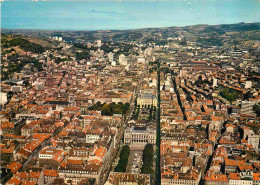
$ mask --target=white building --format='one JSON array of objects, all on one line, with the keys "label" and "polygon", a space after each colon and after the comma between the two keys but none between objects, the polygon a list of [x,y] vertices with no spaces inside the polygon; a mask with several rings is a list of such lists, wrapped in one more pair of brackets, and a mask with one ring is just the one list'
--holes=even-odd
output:
[{"label": "white building", "polygon": [[240,173],[230,173],[229,176],[229,185],[253,185],[253,174],[250,172],[242,172]]},{"label": "white building", "polygon": [[192,185],[198,185],[200,181],[201,177],[201,172],[195,171],[191,174],[189,175],[185,175],[187,174],[181,176],[175,175],[177,176],[169,175],[162,175],[161,181],[161,185]]},{"label": "white building", "polygon": [[153,106],[157,107],[157,96],[155,94],[149,93],[139,93],[137,99],[137,105],[140,105],[140,109],[141,108],[145,106]]},{"label": "white building", "polygon": [[246,81],[245,84],[245,89],[248,89],[252,87],[252,81]]},{"label": "white building", "polygon": [[137,174],[129,173],[115,172],[111,172],[109,175],[107,182],[106,181],[105,185],[139,185],[137,184],[150,185],[151,183],[151,175],[147,174]]},{"label": "white building", "polygon": [[64,39],[61,37],[56,36],[52,37],[53,40],[62,41]]},{"label": "white building", "polygon": [[127,59],[124,54],[120,54],[122,55],[119,55],[119,64],[122,65],[127,65]]},{"label": "white building", "polygon": [[114,59],[114,55],[111,51],[109,54],[108,52],[108,58],[110,63],[112,64],[112,63]]},{"label": "white building", "polygon": [[128,71],[130,70],[130,65],[129,64],[125,66],[125,70]]},{"label": "white building", "polygon": [[145,53],[147,56],[151,56],[153,52],[153,49],[150,47],[146,49]]},{"label": "white building", "polygon": [[145,58],[138,58],[137,62],[140,63],[145,63]]},{"label": "white building", "polygon": [[213,78],[213,87],[217,87],[218,86],[217,83],[217,79],[215,78]]},{"label": "white building", "polygon": [[116,61],[112,61],[111,65],[114,66],[116,66]]},{"label": "white building", "polygon": [[248,144],[251,145],[252,145],[252,147],[256,150],[258,150],[259,143],[259,139],[260,139],[259,135],[255,134],[254,133],[251,129],[252,132],[249,134],[248,135]]},{"label": "white building", "polygon": [[100,40],[95,41],[97,42],[97,47],[101,47],[102,43],[102,41]]},{"label": "white building", "polygon": [[154,128],[150,126],[144,126],[140,127],[136,126],[132,126],[127,128],[124,134],[124,143],[127,144],[134,144],[132,145],[138,144],[138,145],[142,144],[144,145],[148,143],[153,144],[155,144],[156,140],[156,132],[155,128]]},{"label": "white building", "polygon": [[94,143],[100,139],[100,136],[97,134],[86,134],[86,143]]},{"label": "white building", "polygon": [[60,168],[59,171],[59,177],[64,179],[65,183],[70,183],[68,184],[76,185],[81,181],[84,179],[89,178],[98,179],[99,177],[99,166],[95,165],[89,165],[89,167],[74,167]]},{"label": "white building", "polygon": [[242,101],[241,108],[241,113],[244,114],[249,115],[253,113],[253,105],[254,105],[252,101]]},{"label": "white building", "polygon": [[23,92],[23,87],[21,86],[11,86],[11,91],[16,92]]},{"label": "white building", "polygon": [[7,95],[9,95],[5,92],[0,92],[1,100],[0,104],[3,105],[6,103],[7,103],[8,100]]},{"label": "white building", "polygon": [[39,154],[39,159],[52,159],[55,155],[59,154],[60,157],[64,156],[65,154],[66,156],[66,152],[61,149],[57,148],[52,148],[46,147],[48,148],[44,148]]},{"label": "white building", "polygon": [[53,182],[56,177],[57,179],[58,175],[58,171],[54,170],[51,170],[47,169],[41,172],[44,173],[44,183],[41,184],[49,184]]}]

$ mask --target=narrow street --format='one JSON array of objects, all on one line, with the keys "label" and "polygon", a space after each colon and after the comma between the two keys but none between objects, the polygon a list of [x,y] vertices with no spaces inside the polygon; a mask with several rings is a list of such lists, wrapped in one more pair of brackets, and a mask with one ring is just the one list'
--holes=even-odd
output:
[{"label": "narrow street", "polygon": [[25,161],[22,165],[22,166],[19,171],[23,171],[25,168],[31,161],[34,157],[38,156],[39,153],[45,145],[47,143],[55,136],[60,133],[63,129],[64,128],[68,125],[66,124],[64,124],[64,125],[56,130],[51,137],[50,137],[42,143],[40,145],[28,158],[27,161]]},{"label": "narrow street", "polygon": [[161,133],[160,116],[160,101],[161,103],[160,94],[160,61],[158,61],[157,68],[158,68],[157,71],[157,118],[156,135],[156,174],[155,183],[156,185],[160,185],[161,183],[161,177],[160,154],[161,137],[160,131]]},{"label": "narrow street", "polygon": [[184,120],[187,120],[185,113],[185,111],[182,105],[182,103],[180,99],[180,97],[176,84],[175,78],[171,70],[171,75],[172,81],[174,88],[174,90],[177,96],[178,103],[182,111]]}]

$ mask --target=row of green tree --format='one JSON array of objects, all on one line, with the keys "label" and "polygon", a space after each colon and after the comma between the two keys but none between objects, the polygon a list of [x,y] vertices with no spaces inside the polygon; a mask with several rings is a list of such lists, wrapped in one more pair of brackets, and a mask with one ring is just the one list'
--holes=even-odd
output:
[{"label": "row of green tree", "polygon": [[126,171],[127,163],[128,165],[128,160],[130,152],[130,149],[128,145],[124,145],[121,150],[121,152],[119,158],[120,158],[118,162],[118,164],[115,169],[115,172],[124,172]]},{"label": "row of green tree", "polygon": [[154,122],[156,118],[156,107],[154,106],[150,108],[150,110],[148,120],[151,121],[153,120]]},{"label": "row of green tree", "polygon": [[171,73],[170,68],[168,67],[162,67],[161,70],[162,72],[163,70],[165,74],[170,73]]},{"label": "row of green tree", "polygon": [[151,61],[150,60],[149,65],[158,65],[159,60],[155,60],[157,61]]},{"label": "row of green tree", "polygon": [[[82,56],[84,54],[89,54],[89,53],[91,50],[94,51],[98,50],[98,47],[92,46],[89,48],[88,47],[86,44],[78,43],[74,43],[73,46],[81,49],[85,49],[83,50],[85,51],[81,52],[83,54],[78,53],[78,56]],[[111,44],[104,44],[99,48],[102,50],[106,52],[107,53],[111,52],[115,49],[112,47],[111,48]]]},{"label": "row of green tree", "polygon": [[65,61],[71,60],[69,56],[69,58],[64,58],[56,57],[55,59],[55,63],[58,64],[59,64]]},{"label": "row of green tree", "polygon": [[2,55],[4,55],[8,53],[11,53],[16,50],[12,48],[10,49],[8,51],[8,49],[4,51],[2,51]]},{"label": "row of green tree", "polygon": [[153,168],[152,170],[153,164],[153,155],[154,157],[153,145],[151,144],[146,144],[144,149],[143,152],[143,164],[141,169],[141,173],[148,174],[152,174],[153,172]]},{"label": "row of green tree", "polygon": [[222,40],[221,38],[216,36],[217,37],[213,37],[213,36],[209,38],[199,38],[198,37],[197,42],[199,45],[208,46],[222,46],[223,44],[222,45]]},{"label": "row of green tree", "polygon": [[117,103],[113,102],[109,104],[105,103],[101,104],[101,103],[99,100],[97,103],[90,107],[89,106],[89,110],[97,110],[101,111],[102,116],[103,115],[112,116],[114,114],[126,114],[126,113],[130,107],[130,104],[128,103],[123,104],[122,102]]},{"label": "row of green tree", "polygon": [[229,101],[234,101],[241,97],[241,94],[234,90],[229,88],[224,88],[224,89],[220,91],[220,94],[221,96]]},{"label": "row of green tree", "polygon": [[92,50],[96,51],[98,48],[99,47],[95,47],[93,46],[89,48],[88,47],[86,44],[78,43],[74,43],[73,46],[75,47],[89,51]]},{"label": "row of green tree", "polygon": [[33,43],[25,39],[21,38],[15,38],[11,40],[7,43],[8,45],[8,47],[18,46],[22,49],[27,52],[31,51],[33,53],[41,53],[45,51],[45,50],[41,45]]},{"label": "row of green tree", "polygon": [[[42,71],[43,70],[42,63],[40,63],[37,59],[29,57],[28,58],[20,60],[19,62],[16,60],[11,60],[15,63],[14,64],[10,62],[9,63],[8,67],[5,67],[6,70],[4,71],[2,67],[1,71],[2,75],[2,80],[6,80],[10,78],[14,72],[21,72],[21,71],[26,64],[31,63],[33,67],[33,68],[37,68],[38,71]],[[17,53],[16,56],[17,54],[19,58],[19,56]],[[7,60],[11,61],[10,59]]]},{"label": "row of green tree", "polygon": [[140,110],[140,105],[137,105],[137,103],[135,100],[135,106],[131,119],[137,120],[139,116]]},{"label": "row of green tree", "polygon": [[143,37],[143,34],[138,32],[134,32],[132,33],[128,33],[116,34],[113,36],[113,40],[121,41],[124,40],[133,40],[135,41]]},{"label": "row of green tree", "polygon": [[89,52],[88,51],[84,51],[82,52],[77,52],[76,55],[76,59],[78,60],[89,59],[91,56]]}]

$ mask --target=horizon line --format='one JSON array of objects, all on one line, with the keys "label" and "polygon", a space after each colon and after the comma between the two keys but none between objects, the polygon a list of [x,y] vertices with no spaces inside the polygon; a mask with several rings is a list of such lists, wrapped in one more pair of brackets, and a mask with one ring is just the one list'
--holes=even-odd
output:
[{"label": "horizon line", "polygon": [[73,31],[85,31],[89,32],[100,31],[129,31],[133,30],[150,29],[158,29],[179,27],[180,28],[193,26],[206,25],[210,26],[225,25],[245,24],[259,24],[260,22],[239,22],[237,23],[219,24],[206,24],[208,23],[202,24],[197,24],[181,26],[175,26],[157,27],[151,27],[135,28],[131,28],[113,29],[39,29],[21,28],[1,28],[1,33],[4,30],[13,30],[30,31],[56,31],[61,32],[66,31],[64,32]]}]

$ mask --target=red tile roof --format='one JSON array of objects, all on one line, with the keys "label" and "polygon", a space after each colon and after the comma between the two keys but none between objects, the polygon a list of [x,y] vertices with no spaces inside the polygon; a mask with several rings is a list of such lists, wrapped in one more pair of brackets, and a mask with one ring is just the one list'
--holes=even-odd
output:
[{"label": "red tile roof", "polygon": [[7,168],[11,169],[12,174],[13,173],[16,173],[22,166],[20,163],[14,162],[12,164],[11,162],[8,166],[7,164]]}]

